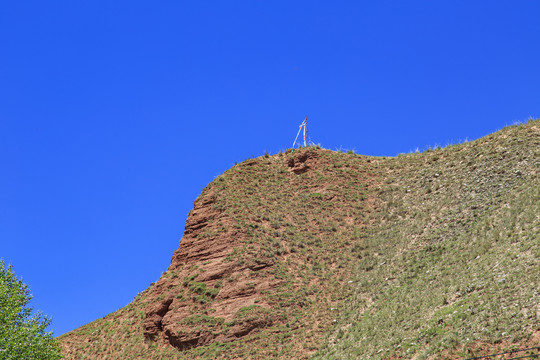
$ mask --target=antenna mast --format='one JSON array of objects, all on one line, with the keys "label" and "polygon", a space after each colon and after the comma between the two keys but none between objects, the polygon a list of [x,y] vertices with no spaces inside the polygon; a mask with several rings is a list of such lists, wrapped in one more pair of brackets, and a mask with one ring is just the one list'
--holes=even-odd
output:
[{"label": "antenna mast", "polygon": [[299,130],[295,139],[293,143],[293,149],[295,145],[299,135],[303,128],[303,135],[304,143],[304,147],[306,147],[308,143],[307,124],[307,115],[305,119],[301,124]]},{"label": "antenna mast", "polygon": [[304,147],[307,147],[307,117],[306,115],[304,122],[304,134],[303,132],[304,140]]}]

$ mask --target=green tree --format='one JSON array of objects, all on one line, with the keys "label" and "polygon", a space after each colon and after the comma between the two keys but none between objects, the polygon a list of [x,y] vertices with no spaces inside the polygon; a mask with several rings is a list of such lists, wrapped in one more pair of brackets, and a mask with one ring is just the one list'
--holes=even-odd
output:
[{"label": "green tree", "polygon": [[29,287],[16,277],[11,266],[6,266],[5,262],[0,259],[0,360],[48,360],[61,359],[59,343],[52,337],[52,333],[45,330],[50,324],[50,319],[40,313],[32,314],[33,310],[28,304],[32,298]]}]

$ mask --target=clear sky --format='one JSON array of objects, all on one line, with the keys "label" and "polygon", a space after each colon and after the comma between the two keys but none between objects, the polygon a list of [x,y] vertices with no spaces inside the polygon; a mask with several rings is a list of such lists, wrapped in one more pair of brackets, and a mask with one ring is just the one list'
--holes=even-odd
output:
[{"label": "clear sky", "polygon": [[0,6],[0,255],[30,287],[35,297],[33,305],[53,318],[51,329],[57,336],[114,311],[128,303],[166,270],[182,235],[187,214],[203,187],[236,162],[289,148],[304,117],[308,116],[311,139],[329,149],[353,149],[360,154],[393,156],[403,152],[479,138],[514,122],[540,117],[540,2],[536,1],[224,1],[5,1]]}]

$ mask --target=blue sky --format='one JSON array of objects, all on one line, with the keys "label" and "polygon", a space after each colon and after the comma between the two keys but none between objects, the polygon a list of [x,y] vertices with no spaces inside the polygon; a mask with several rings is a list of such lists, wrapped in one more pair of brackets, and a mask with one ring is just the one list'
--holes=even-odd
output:
[{"label": "blue sky", "polygon": [[7,1],[0,4],[0,255],[32,289],[34,306],[53,318],[51,329],[57,336],[124,306],[165,271],[182,235],[187,214],[203,187],[236,162],[289,148],[304,117],[308,116],[311,139],[329,149],[353,149],[360,154],[393,156],[403,152],[479,138],[512,123],[540,117],[540,29],[538,25],[540,3],[536,1],[296,1],[192,1]]}]

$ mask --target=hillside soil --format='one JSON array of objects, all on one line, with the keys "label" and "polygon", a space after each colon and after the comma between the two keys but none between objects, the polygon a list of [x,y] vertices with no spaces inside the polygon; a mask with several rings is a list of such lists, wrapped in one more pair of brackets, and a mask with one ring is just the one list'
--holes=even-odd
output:
[{"label": "hillside soil", "polygon": [[507,128],[476,141],[394,157],[370,157],[310,147],[244,161],[225,172],[203,190],[189,215],[179,247],[162,277],[124,308],[60,337],[66,359],[87,359],[304,358],[460,358],[498,352],[509,348],[538,346],[540,323],[540,297],[537,277],[540,272],[540,124],[539,120]]}]

